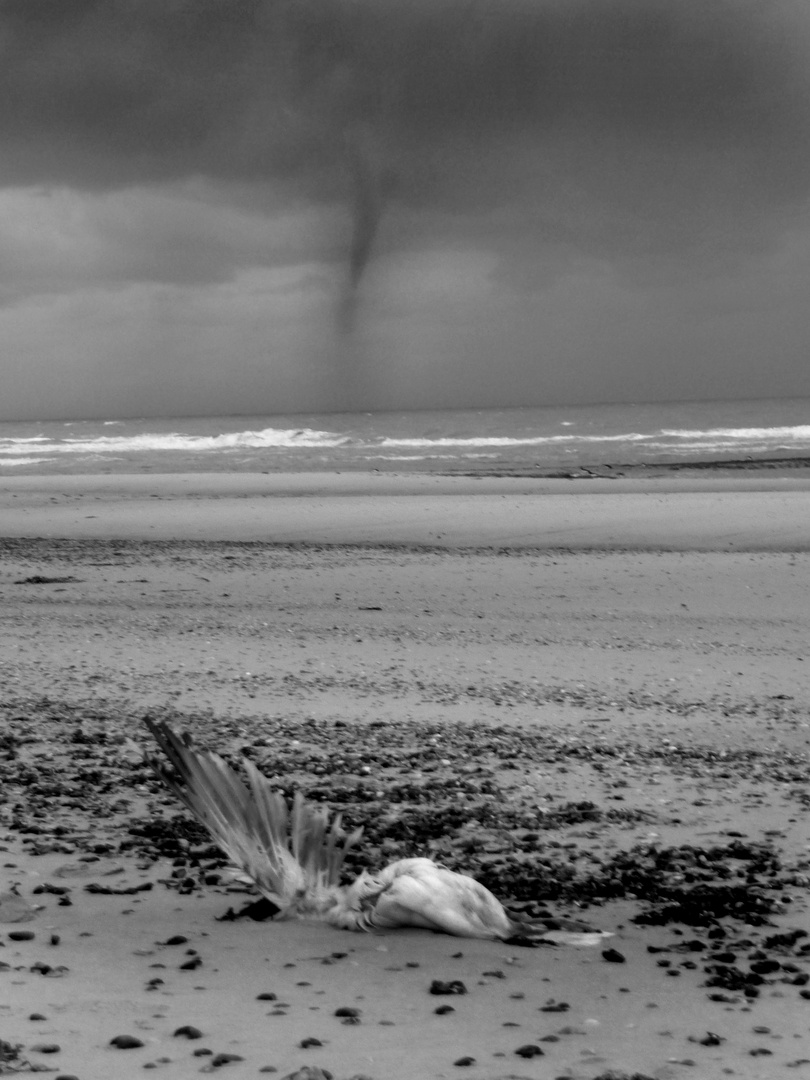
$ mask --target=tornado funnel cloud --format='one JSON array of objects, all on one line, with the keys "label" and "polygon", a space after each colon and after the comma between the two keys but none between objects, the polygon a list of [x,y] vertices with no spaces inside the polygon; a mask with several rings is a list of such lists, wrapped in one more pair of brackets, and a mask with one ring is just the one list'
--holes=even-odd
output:
[{"label": "tornado funnel cloud", "polygon": [[351,183],[352,228],[348,256],[348,276],[340,311],[340,321],[343,329],[351,329],[356,312],[359,286],[370,261],[383,210],[380,168],[372,152],[368,133],[354,133],[347,141],[347,154]]}]

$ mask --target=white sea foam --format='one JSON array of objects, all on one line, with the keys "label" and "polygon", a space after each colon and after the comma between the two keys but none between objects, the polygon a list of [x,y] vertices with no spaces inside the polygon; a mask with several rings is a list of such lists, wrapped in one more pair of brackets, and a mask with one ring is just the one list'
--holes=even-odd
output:
[{"label": "white sea foam", "polygon": [[704,441],[715,439],[731,442],[735,441],[764,440],[771,442],[775,440],[810,441],[810,425],[795,425],[797,426],[774,427],[718,428],[706,430],[672,429],[662,429],[658,435],[665,437]]},{"label": "white sea foam", "polygon": [[437,438],[384,438],[379,445],[388,448],[400,447],[414,448],[437,447],[501,447],[546,445],[563,443],[622,442],[632,442],[646,439],[650,437],[639,433],[614,435],[562,435],[517,437],[497,436],[467,437],[445,436]]},{"label": "white sea foam", "polygon": [[46,461],[55,460],[51,458],[17,456],[4,459],[0,457],[0,466],[6,466],[10,467],[34,464],[40,464]]},{"label": "white sea foam", "polygon": [[185,451],[192,452],[294,447],[338,447],[348,441],[348,437],[337,433],[307,429],[293,429],[285,430],[268,428],[260,431],[245,431],[216,435],[197,436],[179,433],[145,433],[128,436],[99,436],[91,439],[71,438],[51,440],[41,436],[25,439],[0,439],[0,456],[35,452],[98,454],[159,451]]}]

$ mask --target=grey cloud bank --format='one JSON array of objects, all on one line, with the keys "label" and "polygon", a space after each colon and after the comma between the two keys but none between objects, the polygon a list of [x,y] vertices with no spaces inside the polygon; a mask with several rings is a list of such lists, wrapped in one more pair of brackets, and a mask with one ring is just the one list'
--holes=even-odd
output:
[{"label": "grey cloud bank", "polygon": [[[0,291],[0,331],[9,346],[4,411],[52,410],[41,388],[43,371],[70,390],[71,409],[128,411],[162,407],[161,380],[173,386],[169,411],[182,411],[183,376],[227,362],[231,379],[207,378],[199,409],[254,409],[265,372],[268,408],[474,404],[679,396],[758,394],[777,377],[777,393],[810,393],[806,361],[807,205],[810,194],[810,13],[800,0],[274,0],[4,0],[0,5]],[[103,395],[85,390],[100,371],[110,380]],[[345,289],[342,324],[335,295]],[[75,340],[59,347],[67,326]]]}]

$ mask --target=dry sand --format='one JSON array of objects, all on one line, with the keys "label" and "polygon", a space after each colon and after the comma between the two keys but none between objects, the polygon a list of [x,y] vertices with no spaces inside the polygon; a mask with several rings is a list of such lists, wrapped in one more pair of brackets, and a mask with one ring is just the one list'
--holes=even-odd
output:
[{"label": "dry sand", "polygon": [[[136,1077],[148,1066],[171,1078],[223,1070],[235,1078],[318,1066],[341,1078],[364,1074],[378,1080],[593,1078],[605,1074],[703,1078],[810,1076],[810,1001],[801,996],[810,967],[801,937],[774,944],[774,933],[808,927],[807,774],[810,689],[810,499],[804,479],[762,477],[591,481],[354,476],[16,478],[0,484],[0,614],[0,841],[4,849],[0,892],[13,888],[37,910],[29,922],[0,922],[0,1035],[24,1059],[85,1080]],[[121,739],[147,740],[138,720],[148,709],[196,732],[201,741],[235,756],[244,747],[283,786],[303,785],[367,824],[370,863],[425,849],[450,865],[469,868],[504,896],[608,930],[625,963],[609,962],[598,949],[524,949],[413,932],[364,937],[306,924],[216,920],[250,898],[216,881],[217,861]],[[666,899],[681,904],[672,922],[638,923]],[[464,981],[464,996],[432,997],[433,979]],[[108,1045],[117,1034],[133,1034],[145,1045],[124,1051]],[[339,1007],[360,1008],[359,1024],[343,1024]],[[203,1032],[199,1040],[172,1034],[189,1023]],[[212,1066],[219,1052],[243,1059]]]}]

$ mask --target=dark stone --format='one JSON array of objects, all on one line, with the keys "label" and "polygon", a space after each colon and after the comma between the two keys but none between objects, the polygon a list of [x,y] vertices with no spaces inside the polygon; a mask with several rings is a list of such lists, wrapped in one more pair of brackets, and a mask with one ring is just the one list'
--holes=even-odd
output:
[{"label": "dark stone", "polygon": [[463,995],[468,993],[467,989],[464,983],[459,980],[454,980],[447,982],[439,980],[433,980],[430,986],[429,993],[432,995]]},{"label": "dark stone", "polygon": [[131,1049],[145,1046],[143,1041],[132,1035],[123,1034],[113,1037],[110,1041],[109,1045],[113,1046],[119,1049]]},{"label": "dark stone", "polygon": [[542,1056],[544,1052],[540,1047],[535,1044],[525,1044],[514,1051],[516,1055],[529,1059],[538,1056]]},{"label": "dark stone", "polygon": [[780,963],[774,960],[766,959],[756,961],[750,965],[751,971],[761,975],[769,974],[781,969]]}]

